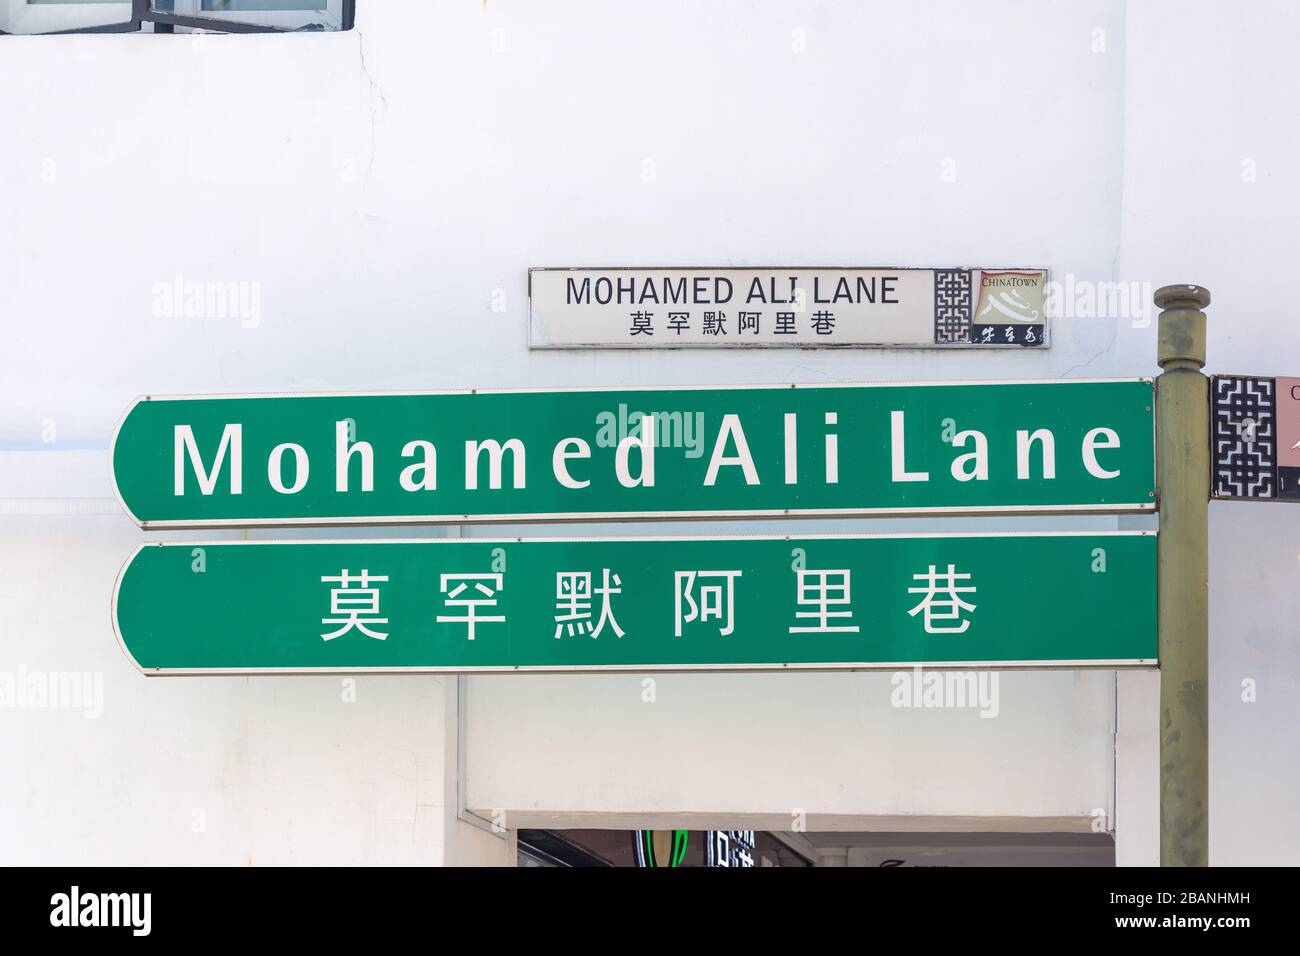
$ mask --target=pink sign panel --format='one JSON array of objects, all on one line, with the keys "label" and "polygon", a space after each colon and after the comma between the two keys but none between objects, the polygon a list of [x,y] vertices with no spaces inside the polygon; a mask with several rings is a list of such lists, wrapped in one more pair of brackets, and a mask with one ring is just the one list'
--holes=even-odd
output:
[{"label": "pink sign panel", "polygon": [[1300,499],[1300,377],[1278,377],[1276,381],[1277,445],[1278,493],[1279,498]]}]

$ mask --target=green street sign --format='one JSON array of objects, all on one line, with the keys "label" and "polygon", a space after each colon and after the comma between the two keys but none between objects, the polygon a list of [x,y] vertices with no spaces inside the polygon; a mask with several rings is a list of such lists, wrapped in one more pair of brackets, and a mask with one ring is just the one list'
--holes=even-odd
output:
[{"label": "green street sign", "polygon": [[914,665],[1066,668],[1156,665],[1155,535],[1144,531],[1107,533],[688,538],[152,543],[139,547],[118,577],[113,606],[114,628],[126,654],[146,674],[281,672],[415,672],[901,668]]},{"label": "green street sign", "polygon": [[146,398],[136,400],[119,423],[110,453],[115,487],[125,510],[143,527],[446,522],[489,520],[1097,511],[1130,512],[1154,509],[1153,390],[1150,380],[1080,380],[1050,382],[663,388]]}]

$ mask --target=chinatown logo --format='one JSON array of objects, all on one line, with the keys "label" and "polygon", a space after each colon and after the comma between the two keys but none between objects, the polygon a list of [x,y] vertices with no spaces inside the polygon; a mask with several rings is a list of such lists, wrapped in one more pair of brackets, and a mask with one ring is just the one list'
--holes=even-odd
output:
[{"label": "chinatown logo", "polygon": [[679,867],[684,860],[688,843],[688,830],[633,830],[637,867]]},{"label": "chinatown logo", "polygon": [[[688,830],[635,830],[633,832],[637,867],[678,867],[683,865],[688,844]],[[712,831],[705,832],[705,867],[712,868],[752,867],[754,863],[755,831]]]}]

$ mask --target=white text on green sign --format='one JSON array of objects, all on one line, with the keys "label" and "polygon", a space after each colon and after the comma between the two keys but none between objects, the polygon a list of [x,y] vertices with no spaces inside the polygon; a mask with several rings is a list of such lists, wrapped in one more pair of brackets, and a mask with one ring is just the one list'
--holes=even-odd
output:
[{"label": "white text on green sign", "polygon": [[118,428],[111,454],[116,488],[128,512],[142,525],[165,526],[591,518],[1151,510],[1154,506],[1152,385],[1147,379],[1059,382],[737,387],[167,398],[144,398],[131,407]]}]

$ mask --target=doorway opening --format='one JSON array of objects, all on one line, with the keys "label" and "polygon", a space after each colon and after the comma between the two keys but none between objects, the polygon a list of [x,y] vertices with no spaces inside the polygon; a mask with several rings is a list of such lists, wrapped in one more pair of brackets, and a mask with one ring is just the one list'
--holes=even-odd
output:
[{"label": "doorway opening", "polygon": [[770,831],[577,829],[565,830],[523,829],[518,831],[518,866],[525,867],[716,867],[829,866],[876,867],[1057,866],[1114,867],[1116,842],[1109,833],[904,832],[836,831],[794,833]]}]

